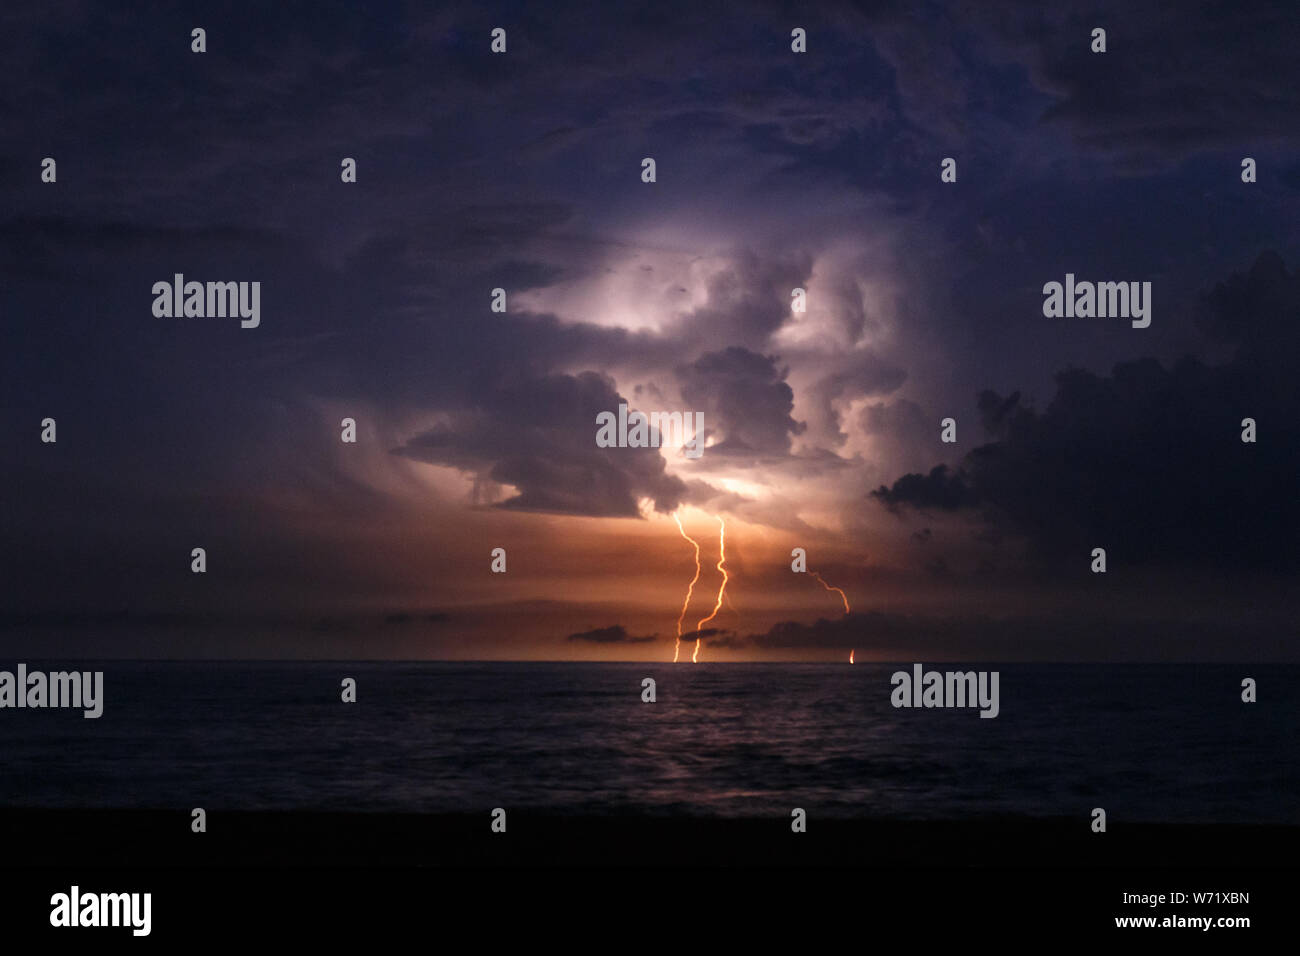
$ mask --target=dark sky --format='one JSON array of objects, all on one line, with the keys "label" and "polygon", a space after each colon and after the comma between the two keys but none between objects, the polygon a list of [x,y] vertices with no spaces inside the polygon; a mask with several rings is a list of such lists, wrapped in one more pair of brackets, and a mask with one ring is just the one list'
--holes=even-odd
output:
[{"label": "dark sky", "polygon": [[[1052,659],[1296,657],[1300,357],[1300,14],[1294,4],[653,4],[269,5],[108,5],[54,1],[0,12],[0,454],[5,477],[0,648],[19,654],[633,658],[669,657],[694,560],[671,516],[701,545],[702,573],[685,620],[688,633],[718,599],[718,517],[726,522],[728,589],[705,645],[711,660],[937,656]],[[674,449],[596,448],[594,416],[623,402],[645,411],[703,411],[709,447],[694,461]],[[1079,280],[1152,283],[1150,327],[1119,318],[1044,317],[1042,288],[1072,272]],[[178,273],[193,281],[260,281],[262,320],[154,316],[152,286]],[[795,546],[854,607],[789,566]],[[1107,574],[1089,572],[1091,548],[1107,548]],[[507,574],[490,573],[491,548],[508,550]],[[194,546],[208,549],[208,572],[190,573]],[[339,441],[342,418],[357,420],[357,444]],[[1258,442],[1240,441],[1242,417],[1257,419]],[[57,444],[40,442],[43,418],[57,419]],[[507,30],[507,53],[489,51],[493,27]],[[357,183],[340,182],[342,158],[356,158]],[[807,54],[791,52],[792,28],[807,30]],[[939,442],[945,417],[957,420],[957,443]],[[940,182],[943,158],[957,159],[957,182]],[[793,288],[808,290],[808,312],[791,311]],[[207,53],[191,52],[192,28],[206,29]],[[1258,182],[1242,183],[1242,158],[1257,161]],[[1106,29],[1107,52],[1090,52],[1094,27]],[[495,287],[507,290],[508,312],[489,309]],[[641,182],[642,158],[655,158],[657,182]],[[57,160],[57,182],[41,182],[43,158]]]}]

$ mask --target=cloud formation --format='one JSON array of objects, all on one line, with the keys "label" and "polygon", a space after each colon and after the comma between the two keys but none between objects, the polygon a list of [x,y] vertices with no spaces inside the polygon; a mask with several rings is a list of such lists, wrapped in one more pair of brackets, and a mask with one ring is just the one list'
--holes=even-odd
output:
[{"label": "cloud formation", "polygon": [[667,473],[659,448],[602,448],[595,445],[596,419],[601,412],[614,412],[625,399],[617,393],[609,379],[592,371],[576,375],[554,375],[485,391],[473,408],[451,414],[446,422],[412,437],[394,452],[416,460],[461,468],[495,483],[517,489],[516,494],[498,503],[501,508],[602,517],[639,517],[639,498],[650,497],[657,511],[668,513],[680,506],[688,488],[683,480]]},{"label": "cloud formation", "polygon": [[[1187,357],[1167,368],[1152,357],[1119,363],[1107,377],[1076,368],[1059,372],[1056,395],[1042,412],[1021,405],[1018,394],[1005,399],[986,391],[979,402],[986,424],[1004,436],[970,451],[955,472],[940,464],[926,474],[909,473],[870,494],[890,509],[976,510],[994,527],[1026,537],[1039,556],[1078,561],[1094,547],[1105,547],[1112,562],[1294,569],[1300,560],[1293,538],[1300,521],[1300,499],[1294,489],[1300,470],[1300,394],[1293,371],[1300,305],[1300,283],[1275,254],[1265,254],[1246,273],[1235,275],[1206,295],[1203,325],[1237,350],[1230,361],[1213,367]],[[1256,443],[1242,442],[1243,420],[1253,418],[1259,429]]]},{"label": "cloud formation", "polygon": [[636,644],[653,642],[657,639],[657,635],[631,636],[623,625],[614,625],[568,635],[567,640],[572,641],[600,644]]}]

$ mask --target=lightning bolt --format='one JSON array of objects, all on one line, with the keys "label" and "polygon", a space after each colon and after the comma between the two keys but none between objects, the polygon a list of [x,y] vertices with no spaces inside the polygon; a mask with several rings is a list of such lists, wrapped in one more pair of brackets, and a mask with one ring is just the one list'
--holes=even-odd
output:
[{"label": "lightning bolt", "polygon": [[[729,576],[725,568],[725,524],[721,516],[718,516],[720,527],[720,557],[716,567],[723,576],[715,605],[711,613],[697,624],[697,632],[717,615],[722,606]],[[693,664],[697,662],[700,648],[701,638],[697,636],[692,659]]]},{"label": "lightning bolt", "polygon": [[851,613],[850,606],[845,593],[842,589],[828,585],[817,572],[811,572],[823,586],[827,591],[834,591],[839,593],[843,601],[845,614]]},{"label": "lightning bolt", "polygon": [[[827,591],[834,591],[839,593],[844,605],[844,611],[847,616],[851,612],[850,606],[845,593],[841,588],[831,586],[816,572],[811,572]],[[854,664],[854,649],[850,650],[849,664]]]},{"label": "lightning bolt", "polygon": [[690,583],[677,624],[677,635],[673,661],[675,664],[678,660],[683,621],[693,593],[693,589],[701,574],[700,553],[700,548],[698,543],[687,535],[676,512],[674,512],[673,517],[683,538],[693,545],[695,552],[695,575]]}]

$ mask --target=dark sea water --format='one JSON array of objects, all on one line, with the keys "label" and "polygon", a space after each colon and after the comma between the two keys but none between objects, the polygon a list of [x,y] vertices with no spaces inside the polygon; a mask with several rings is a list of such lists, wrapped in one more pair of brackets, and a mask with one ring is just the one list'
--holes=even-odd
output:
[{"label": "dark sea water", "polygon": [[[1079,816],[1101,805],[1113,821],[1300,823],[1300,666],[954,664],[952,669],[1000,670],[1000,717],[980,720],[977,709],[893,709],[889,675],[910,665],[439,663],[145,663],[109,661],[75,666],[105,671],[105,715],[88,721],[76,711],[0,709],[0,807],[149,807],[486,813],[493,807],[604,815],[681,814],[738,817],[788,813],[795,805],[822,816],[963,819],[986,815]],[[1259,703],[1242,704],[1239,684],[1245,675],[1259,681]],[[358,703],[340,702],[340,680],[357,678]],[[641,702],[641,679],[657,679],[657,703]],[[27,662],[31,669],[71,669],[71,664]]]}]

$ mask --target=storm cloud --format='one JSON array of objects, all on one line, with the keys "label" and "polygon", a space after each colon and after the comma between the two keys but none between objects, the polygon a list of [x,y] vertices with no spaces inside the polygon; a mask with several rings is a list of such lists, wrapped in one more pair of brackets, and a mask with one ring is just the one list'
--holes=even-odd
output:
[{"label": "storm cloud", "polygon": [[[955,472],[940,464],[926,474],[908,474],[870,494],[891,509],[978,510],[984,520],[1003,530],[1026,536],[1039,555],[1077,560],[1093,546],[1105,546],[1112,560],[1180,565],[1189,564],[1293,568],[1300,560],[1293,538],[1300,521],[1300,501],[1294,492],[1300,469],[1300,404],[1294,371],[1296,329],[1300,314],[1300,283],[1275,254],[1265,254],[1247,272],[1234,275],[1207,294],[1202,322],[1207,330],[1237,347],[1231,361],[1210,366],[1188,356],[1167,367],[1151,357],[1120,363],[1105,377],[1079,368],[1058,372],[1056,394],[1041,412],[986,392],[980,397],[986,425],[1005,436],[969,451]],[[1242,442],[1243,419],[1255,419],[1259,430],[1256,443]]]}]

